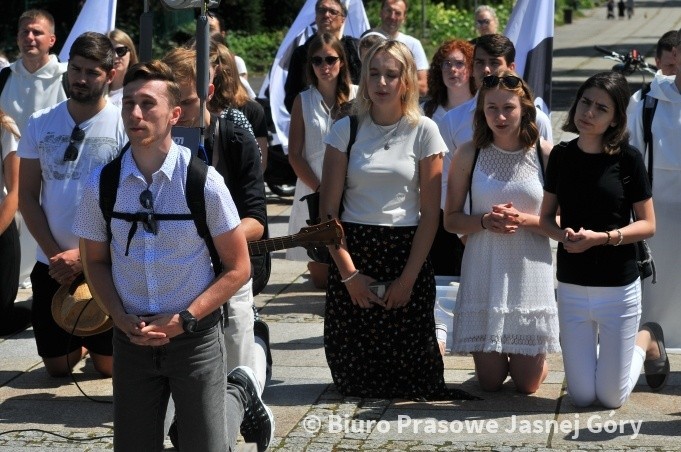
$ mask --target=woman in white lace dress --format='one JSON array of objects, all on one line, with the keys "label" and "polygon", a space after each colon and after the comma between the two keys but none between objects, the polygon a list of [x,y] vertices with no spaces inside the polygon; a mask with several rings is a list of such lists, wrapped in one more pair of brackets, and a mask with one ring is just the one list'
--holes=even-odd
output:
[{"label": "woman in white lace dress", "polygon": [[[499,74],[485,77],[479,93],[474,119],[474,139],[455,151],[450,169],[445,214],[445,227],[451,232],[468,235],[453,323],[453,353],[473,353],[478,381],[484,391],[500,390],[509,373],[520,393],[535,393],[548,373],[546,354],[559,352],[557,311],[554,294],[552,258],[549,240],[538,226],[543,190],[543,164],[548,161],[550,146],[542,140],[540,146],[532,94],[523,81],[512,72],[503,71]],[[466,202],[470,191],[471,200]]]},{"label": "woman in white lace dress", "polygon": [[[345,51],[341,42],[333,35],[326,33],[315,35],[310,45],[308,52],[307,74],[310,85],[308,89],[300,93],[294,101],[292,110],[289,137],[289,161],[298,177],[289,224],[289,234],[294,234],[307,225],[306,221],[309,217],[307,205],[301,198],[316,191],[320,187],[325,146],[323,140],[335,119],[344,111],[342,106],[355,97],[357,87],[351,84]],[[287,250],[286,258],[290,260],[309,260],[305,249],[299,247]],[[326,274],[318,279],[325,282]]]}]

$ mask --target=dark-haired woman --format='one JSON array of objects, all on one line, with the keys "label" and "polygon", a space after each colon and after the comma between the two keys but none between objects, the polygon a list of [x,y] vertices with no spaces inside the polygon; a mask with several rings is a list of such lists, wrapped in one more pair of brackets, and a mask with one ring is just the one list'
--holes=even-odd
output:
[{"label": "dark-haired woman", "polygon": [[[474,138],[455,151],[450,169],[444,223],[448,231],[468,235],[462,263],[460,283],[454,314],[452,351],[456,353],[472,353],[478,380],[483,391],[498,391],[509,374],[520,393],[535,393],[548,373],[546,354],[559,352],[557,311],[554,296],[552,258],[549,240],[539,227],[539,213],[543,192],[543,162],[547,162],[550,146],[539,137],[532,94],[527,86],[515,73],[507,70],[484,78],[479,91],[474,118]],[[471,210],[466,214],[467,196],[471,199]]]},{"label": "dark-haired woman", "polygon": [[[346,103],[355,97],[357,86],[351,85],[348,63],[342,42],[330,33],[321,33],[312,38],[308,47],[307,68],[307,76],[310,83],[309,87],[296,96],[291,113],[288,159],[298,177],[289,224],[289,234],[294,234],[307,225],[306,221],[309,217],[307,204],[301,198],[316,191],[320,187],[325,147],[323,140],[335,119],[340,116]],[[311,263],[309,267],[313,281],[319,287],[326,286],[327,266]],[[290,260],[309,260],[305,250],[301,247],[288,249],[285,257]]]},{"label": "dark-haired woman", "polygon": [[[652,236],[655,230],[655,218],[650,186],[642,158],[637,150],[628,145],[626,108],[629,100],[629,89],[625,77],[612,71],[592,75],[579,89],[562,130],[580,134],[578,138],[555,147],[549,160],[541,213],[541,228],[559,243],[557,258],[557,293],[564,366],[570,396],[576,406],[586,406],[599,402],[607,408],[617,408],[627,400],[644,365],[648,384],[656,391],[665,385],[669,370],[662,330],[656,322],[645,323],[639,331],[641,308],[641,283],[636,262],[634,243]],[[556,220],[556,213],[560,209],[560,226]],[[635,221],[629,221],[633,209]]]}]

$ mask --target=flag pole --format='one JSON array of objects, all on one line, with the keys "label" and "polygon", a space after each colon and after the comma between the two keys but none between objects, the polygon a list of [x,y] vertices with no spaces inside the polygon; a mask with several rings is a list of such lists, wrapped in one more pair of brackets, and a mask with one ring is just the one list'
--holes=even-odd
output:
[{"label": "flag pole", "polygon": [[200,100],[199,129],[200,129],[199,148],[199,157],[203,158],[207,163],[209,160],[204,145],[205,141],[204,134],[206,125],[204,112],[205,110],[209,87],[209,27],[207,13],[208,0],[202,1],[201,14],[197,17],[196,36],[197,74],[196,86],[197,94]]}]

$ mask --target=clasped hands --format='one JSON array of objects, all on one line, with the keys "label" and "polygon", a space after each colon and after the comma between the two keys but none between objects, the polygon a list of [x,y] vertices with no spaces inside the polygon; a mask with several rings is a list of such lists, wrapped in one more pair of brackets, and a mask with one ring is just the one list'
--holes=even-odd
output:
[{"label": "clasped hands", "polygon": [[362,308],[367,309],[377,306],[382,307],[387,310],[401,308],[407,305],[410,300],[414,282],[407,282],[403,276],[401,276],[393,281],[387,289],[383,298],[379,298],[375,293],[370,290],[369,285],[377,280],[369,276],[360,273],[345,284],[353,304]]},{"label": "clasped hands", "polygon": [[114,322],[118,328],[127,335],[131,343],[138,345],[149,346],[160,346],[168,344],[172,338],[184,332],[178,314],[162,314],[151,316],[139,316],[127,313],[117,318],[114,318]]},{"label": "clasped hands", "polygon": [[80,257],[80,253],[78,249],[73,249],[64,251],[49,258],[49,265],[48,272],[49,276],[62,285],[69,284],[81,273],[83,269]]},{"label": "clasped hands", "polygon": [[564,236],[562,241],[564,249],[569,253],[581,253],[594,246],[603,244],[603,233],[598,233],[592,230],[585,230],[582,226],[576,233],[573,229],[568,227],[563,230]]},{"label": "clasped hands", "polygon": [[506,234],[511,234],[516,232],[518,228],[524,224],[526,219],[524,215],[514,207],[512,202],[508,202],[510,203],[493,205],[491,211],[485,214],[482,219],[482,223],[486,229],[492,232]]}]

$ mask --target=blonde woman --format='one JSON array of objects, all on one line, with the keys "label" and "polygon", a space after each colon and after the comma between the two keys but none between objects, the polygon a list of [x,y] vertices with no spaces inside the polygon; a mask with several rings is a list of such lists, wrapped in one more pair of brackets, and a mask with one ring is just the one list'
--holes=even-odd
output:
[{"label": "blonde woman", "polygon": [[20,244],[19,235],[14,218],[18,208],[18,197],[19,159],[16,154],[19,135],[15,122],[0,109],[0,282],[0,336],[20,331],[30,326],[30,311],[22,307],[15,307],[14,302],[17,296],[20,270]]},{"label": "blonde woman", "polygon": [[365,57],[358,94],[352,107],[358,121],[356,140],[348,157],[346,150],[350,137],[350,118],[343,118],[336,122],[327,137],[321,188],[321,216],[338,218],[342,200],[344,210],[341,217],[346,237],[339,249],[329,247],[333,260],[329,273],[326,306],[324,339],[326,356],[336,388],[345,396],[438,400],[468,397],[466,393],[446,389],[443,375],[443,363],[435,336],[434,319],[435,284],[433,269],[427,257],[438,223],[442,158],[446,148],[434,122],[422,116],[418,103],[418,78],[412,54],[404,44],[396,41],[385,41],[374,46]]},{"label": "blonde woman", "polygon": [[119,29],[114,29],[107,34],[114,47],[115,53],[114,68],[116,72],[109,88],[109,101],[121,108],[122,103],[123,87],[123,83],[124,77],[129,67],[130,67],[138,62],[138,57],[135,45],[130,36],[126,33]]}]

